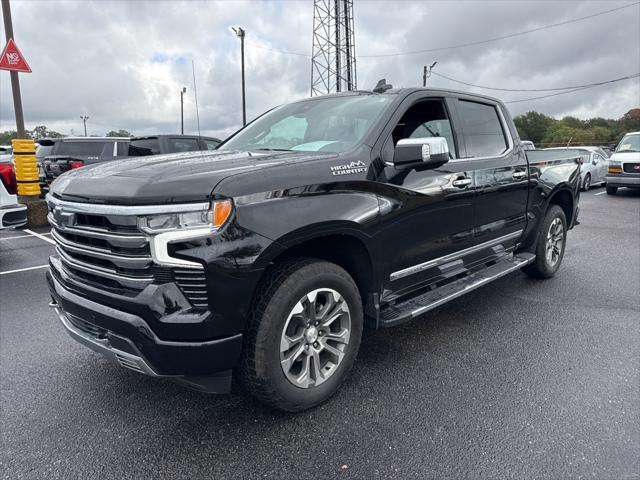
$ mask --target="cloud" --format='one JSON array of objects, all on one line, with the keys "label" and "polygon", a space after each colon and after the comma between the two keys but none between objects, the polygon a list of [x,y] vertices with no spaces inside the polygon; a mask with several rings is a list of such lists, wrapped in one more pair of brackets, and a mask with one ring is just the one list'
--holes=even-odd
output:
[{"label": "cloud", "polygon": [[[138,134],[179,132],[180,125],[180,91],[185,85],[185,130],[192,133],[198,130],[192,60],[195,70],[201,133],[224,137],[241,126],[240,43],[230,27],[241,26],[246,30],[247,113],[250,119],[277,105],[309,95],[311,67],[309,57],[279,53],[268,48],[310,55],[313,14],[312,1],[247,2],[74,1],[12,1],[16,40],[34,72],[20,75],[27,128],[42,124],[65,133],[82,131],[81,115],[89,115],[88,128],[91,135],[123,128]],[[395,86],[415,86],[421,83],[423,65],[438,61],[436,72],[475,84],[517,88],[546,88],[604,80],[640,71],[640,6],[525,35],[480,45],[421,54],[371,58],[366,56],[463,44],[551,24],[628,4],[621,2],[564,1],[470,2],[354,1],[358,87],[368,90],[383,76]],[[636,79],[565,95],[508,105],[514,115],[533,109],[552,115],[600,116],[616,118],[640,103],[640,82]],[[0,130],[15,128],[8,72],[0,72]],[[539,96],[531,93],[493,92],[463,86],[433,75],[428,81],[431,86],[493,94],[506,101]]]}]

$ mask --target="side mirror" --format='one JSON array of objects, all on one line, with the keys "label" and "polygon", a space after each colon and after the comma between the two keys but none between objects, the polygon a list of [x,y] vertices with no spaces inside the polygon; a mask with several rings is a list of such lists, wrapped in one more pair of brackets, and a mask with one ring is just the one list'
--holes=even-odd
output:
[{"label": "side mirror", "polygon": [[402,139],[397,142],[394,152],[393,162],[396,167],[413,167],[426,164],[443,164],[449,161],[449,148],[446,138],[442,137],[427,137],[423,138],[412,138]]}]

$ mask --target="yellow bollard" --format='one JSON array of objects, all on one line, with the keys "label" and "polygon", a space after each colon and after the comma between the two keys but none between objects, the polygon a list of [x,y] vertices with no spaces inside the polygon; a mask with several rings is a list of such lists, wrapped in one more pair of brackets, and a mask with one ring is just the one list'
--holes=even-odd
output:
[{"label": "yellow bollard", "polygon": [[37,161],[35,154],[35,142],[31,139],[13,139],[12,142],[15,170],[19,196],[39,196],[41,192],[40,187],[40,182]]}]

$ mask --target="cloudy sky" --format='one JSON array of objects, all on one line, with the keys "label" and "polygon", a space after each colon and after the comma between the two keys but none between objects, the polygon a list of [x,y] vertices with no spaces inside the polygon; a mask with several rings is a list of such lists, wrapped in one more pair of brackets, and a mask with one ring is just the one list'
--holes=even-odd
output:
[{"label": "cloudy sky", "polygon": [[[34,72],[20,76],[27,129],[42,124],[66,134],[82,134],[80,115],[89,115],[88,134],[101,135],[112,129],[125,129],[136,134],[179,132],[180,124],[179,90],[186,85],[185,132],[197,132],[196,114],[191,61],[195,63],[201,131],[224,138],[241,124],[239,41],[229,28],[240,24],[246,31],[247,110],[249,120],[271,106],[309,96],[313,13],[312,0],[296,1],[100,1],[12,0],[15,39]],[[435,72],[478,85],[521,89],[554,88],[602,81],[640,72],[640,5],[631,1],[513,1],[479,2],[374,1],[354,0],[358,88],[371,89],[382,76],[395,86],[419,86],[423,64],[438,61]],[[508,104],[513,115],[533,110],[559,117],[569,114],[584,118],[595,116],[617,118],[630,109],[640,106],[640,80],[635,79],[551,98]],[[631,7],[588,19],[480,45],[406,55],[389,55],[403,52],[439,48],[485,40],[582,17],[626,5]],[[0,130],[15,129],[8,71],[0,71]],[[497,96],[505,101],[531,98],[545,93],[494,92],[466,87],[433,75],[428,84],[438,87],[472,90]]]}]

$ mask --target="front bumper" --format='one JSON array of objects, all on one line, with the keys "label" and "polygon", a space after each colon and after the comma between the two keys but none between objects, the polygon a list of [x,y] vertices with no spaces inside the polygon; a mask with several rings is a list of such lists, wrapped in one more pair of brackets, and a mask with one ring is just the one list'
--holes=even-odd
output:
[{"label": "front bumper", "polygon": [[606,176],[606,185],[609,187],[636,187],[640,188],[640,175],[628,176],[621,175],[617,176]]},{"label": "front bumper", "polygon": [[77,341],[124,367],[141,373],[156,377],[168,377],[197,389],[213,393],[227,393],[231,388],[231,371],[239,362],[242,345],[242,335],[238,334],[227,338],[199,342],[189,341],[168,341],[158,338],[142,318],[95,302],[82,297],[70,291],[48,271],[47,279],[52,299],[51,304],[68,333]]}]

